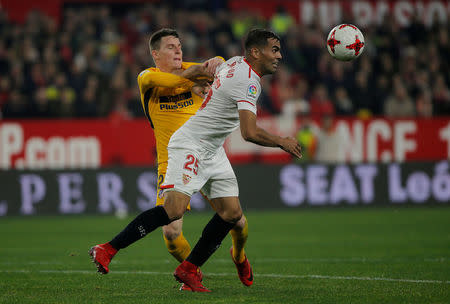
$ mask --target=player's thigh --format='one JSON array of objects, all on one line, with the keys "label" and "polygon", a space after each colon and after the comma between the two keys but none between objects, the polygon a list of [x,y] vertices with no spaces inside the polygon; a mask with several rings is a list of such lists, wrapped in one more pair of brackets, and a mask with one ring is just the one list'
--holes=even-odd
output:
[{"label": "player's thigh", "polygon": [[175,190],[175,191],[164,192],[164,204],[163,206],[170,220],[173,221],[180,219],[184,214],[187,209],[190,200],[190,196],[183,193]]},{"label": "player's thigh", "polygon": [[[167,169],[167,163],[166,163],[159,166],[158,167],[158,180],[156,192],[157,194],[156,206],[160,206],[164,205],[164,201],[165,201],[163,193],[163,189],[161,189],[161,185],[164,183]],[[190,202],[187,206],[187,210],[191,210]]]},{"label": "player's thigh", "polygon": [[219,216],[225,221],[233,223],[237,223],[241,218],[243,214],[240,204],[239,198],[236,196],[230,196],[228,197],[220,197],[212,199],[211,198],[211,202]]}]

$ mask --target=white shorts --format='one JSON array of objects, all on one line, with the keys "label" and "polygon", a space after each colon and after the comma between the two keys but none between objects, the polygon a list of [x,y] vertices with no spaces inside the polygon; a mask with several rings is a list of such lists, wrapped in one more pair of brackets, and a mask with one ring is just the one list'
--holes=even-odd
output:
[{"label": "white shorts", "polygon": [[222,197],[239,196],[239,191],[236,177],[229,161],[223,148],[223,146],[214,153],[208,152],[200,152],[198,148],[193,145],[187,140],[171,140],[168,147],[168,165],[164,183],[159,187],[165,191],[177,191],[192,197],[192,194],[201,190],[204,195],[211,199]]}]

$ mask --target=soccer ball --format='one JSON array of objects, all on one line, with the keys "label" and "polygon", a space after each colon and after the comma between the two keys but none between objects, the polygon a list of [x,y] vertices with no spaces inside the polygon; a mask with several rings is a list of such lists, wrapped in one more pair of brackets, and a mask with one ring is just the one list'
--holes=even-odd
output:
[{"label": "soccer ball", "polygon": [[330,32],[327,39],[327,48],[329,53],[335,58],[342,61],[349,61],[354,59],[360,56],[364,50],[365,44],[363,35],[359,29],[355,26],[351,24],[341,24],[333,28]]}]

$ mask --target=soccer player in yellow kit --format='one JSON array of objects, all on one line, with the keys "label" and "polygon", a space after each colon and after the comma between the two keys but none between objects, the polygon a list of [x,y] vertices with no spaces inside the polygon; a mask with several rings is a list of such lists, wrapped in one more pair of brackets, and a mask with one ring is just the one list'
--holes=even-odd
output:
[{"label": "soccer player in yellow kit", "polygon": [[[154,33],[150,38],[149,47],[156,66],[155,68],[149,68],[141,72],[138,77],[138,81],[143,109],[154,130],[156,143],[158,166],[157,205],[164,205],[164,198],[160,196],[160,190],[159,186],[163,183],[166,172],[168,161],[167,145],[172,134],[192,116],[196,113],[203,101],[202,97],[192,92],[195,91],[201,92],[204,88],[187,79],[195,79],[205,71],[213,75],[216,67],[224,62],[223,58],[217,57],[211,59],[202,64],[182,62],[182,51],[178,33],[171,29],[163,29]],[[253,277],[252,270],[244,251],[244,247],[248,236],[248,226],[246,218],[242,215],[242,218],[230,232],[233,246],[231,250],[232,258],[237,268],[240,280],[244,285],[249,286],[253,283]],[[163,227],[163,236],[169,252],[180,262],[184,261],[191,251],[189,243],[183,235],[182,230],[183,218]]]}]

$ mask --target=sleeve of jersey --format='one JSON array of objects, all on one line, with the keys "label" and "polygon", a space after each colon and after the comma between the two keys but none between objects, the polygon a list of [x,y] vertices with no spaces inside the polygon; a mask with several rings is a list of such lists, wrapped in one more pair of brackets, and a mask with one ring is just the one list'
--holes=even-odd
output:
[{"label": "sleeve of jersey", "polygon": [[238,110],[248,110],[252,112],[256,115],[257,113],[257,101],[259,96],[261,92],[261,87],[259,83],[255,81],[250,83],[246,82],[244,84],[240,84],[236,85],[233,91],[232,97],[237,103]]},{"label": "sleeve of jersey", "polygon": [[201,63],[191,62],[182,62],[182,69],[187,69],[191,66],[195,65],[199,65]]},{"label": "sleeve of jersey", "polygon": [[153,87],[166,87],[170,88],[179,86],[184,84],[191,83],[189,80],[174,74],[162,72],[156,72],[145,70],[139,74],[138,79],[139,86],[140,86],[142,91],[146,90]]},{"label": "sleeve of jersey", "polygon": [[[185,69],[186,69],[193,65],[198,65],[203,63],[189,62],[182,62],[182,68]],[[214,57],[220,59],[224,62],[226,61],[223,57],[219,56]]]}]

